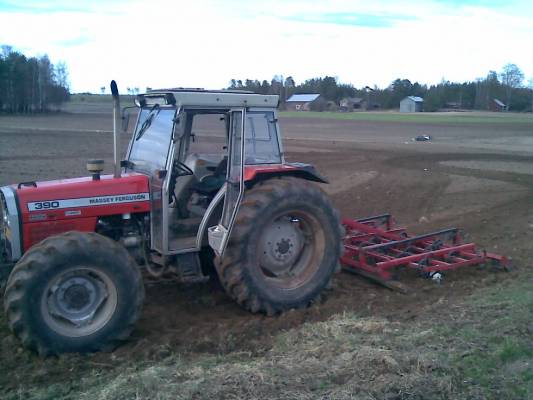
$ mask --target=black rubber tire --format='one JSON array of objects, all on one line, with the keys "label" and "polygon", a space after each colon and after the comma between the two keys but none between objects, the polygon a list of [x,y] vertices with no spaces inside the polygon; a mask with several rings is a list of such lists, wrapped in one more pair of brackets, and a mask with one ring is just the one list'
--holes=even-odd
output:
[{"label": "black rubber tire", "polygon": [[[4,305],[9,327],[21,341],[23,346],[45,356],[68,352],[82,352],[111,351],[128,338],[140,316],[144,297],[144,288],[140,270],[125,248],[113,240],[95,233],[82,233],[73,231],[48,238],[31,248],[19,261],[10,275],[4,298]],[[106,274],[116,289],[116,305],[106,323],[93,333],[78,337],[66,336],[51,328],[43,315],[41,303],[46,287],[52,280],[76,266],[86,266]]]},{"label": "black rubber tire", "polygon": [[[238,213],[223,259],[217,258],[215,263],[220,280],[227,293],[246,309],[252,312],[262,312],[271,315],[291,309],[304,308],[317,300],[323,290],[330,287],[333,272],[341,271],[339,260],[342,248],[342,230],[338,212],[332,205],[326,194],[314,184],[306,180],[289,177],[282,177],[262,181],[246,192]],[[261,271],[257,249],[261,231],[281,212],[297,209],[312,215],[321,225],[325,240],[325,244],[319,266],[305,282],[296,288],[280,288],[270,284]]]}]

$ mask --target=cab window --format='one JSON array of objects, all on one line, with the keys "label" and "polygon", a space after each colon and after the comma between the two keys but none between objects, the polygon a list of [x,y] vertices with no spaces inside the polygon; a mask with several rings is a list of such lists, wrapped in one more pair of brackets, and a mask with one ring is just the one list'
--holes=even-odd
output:
[{"label": "cab window", "polygon": [[250,111],[246,113],[245,134],[245,164],[251,165],[256,164],[272,164],[281,163],[281,158],[278,140],[276,119],[273,112],[265,111]]}]

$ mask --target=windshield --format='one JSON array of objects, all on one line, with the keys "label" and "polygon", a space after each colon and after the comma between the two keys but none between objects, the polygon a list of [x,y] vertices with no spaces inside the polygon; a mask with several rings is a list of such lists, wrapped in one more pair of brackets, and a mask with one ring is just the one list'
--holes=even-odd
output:
[{"label": "windshield", "polygon": [[170,141],[172,137],[173,128],[176,109],[161,108],[157,105],[150,108],[142,109],[140,113],[137,126],[132,138],[132,144],[128,160],[133,163],[133,169],[151,174],[156,170],[161,170],[165,169],[169,149]]}]

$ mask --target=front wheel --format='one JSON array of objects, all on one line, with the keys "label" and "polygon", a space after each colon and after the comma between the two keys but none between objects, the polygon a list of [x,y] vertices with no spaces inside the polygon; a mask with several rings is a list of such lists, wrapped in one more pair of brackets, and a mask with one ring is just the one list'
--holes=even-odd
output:
[{"label": "front wheel", "polygon": [[318,297],[322,290],[327,286],[339,264],[341,245],[341,228],[337,211],[333,207],[325,194],[313,184],[305,180],[293,178],[275,178],[260,183],[245,193],[245,197],[240,207],[224,257],[217,262],[217,269],[222,283],[229,294],[240,304],[252,312],[260,311],[272,314],[293,308],[305,307]]},{"label": "front wheel", "polygon": [[128,337],[140,314],[144,293],[141,275],[138,267],[124,248],[110,239],[95,233],[70,232],[48,238],[28,251],[16,265],[9,278],[5,295],[5,308],[10,328],[26,347],[45,355],[66,352],[85,352],[112,349]]}]

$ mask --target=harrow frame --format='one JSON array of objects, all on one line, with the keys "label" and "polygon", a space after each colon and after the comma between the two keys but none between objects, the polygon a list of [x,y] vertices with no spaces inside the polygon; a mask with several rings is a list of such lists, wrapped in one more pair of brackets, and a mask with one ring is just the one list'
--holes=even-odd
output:
[{"label": "harrow frame", "polygon": [[342,223],[346,231],[343,241],[344,252],[341,258],[341,264],[345,270],[357,273],[387,285],[393,281],[394,274],[399,267],[405,267],[417,270],[421,275],[430,276],[434,273],[446,271],[468,266],[474,266],[492,262],[505,268],[509,267],[509,261],[506,257],[480,250],[474,243],[464,243],[460,230],[456,228],[451,228],[420,235],[410,236],[405,228],[397,226],[395,221],[389,213],[355,220],[344,219]]}]

